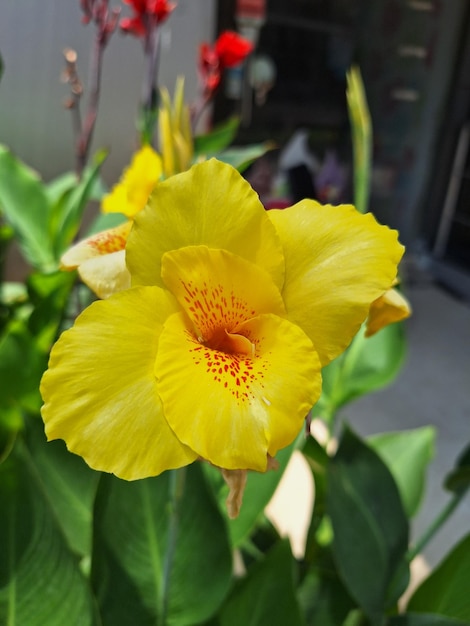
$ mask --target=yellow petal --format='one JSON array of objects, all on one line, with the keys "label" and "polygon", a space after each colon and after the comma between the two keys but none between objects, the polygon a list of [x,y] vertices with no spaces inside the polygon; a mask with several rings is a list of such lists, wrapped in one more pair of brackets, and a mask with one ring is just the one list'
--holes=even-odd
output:
[{"label": "yellow petal", "polygon": [[365,335],[367,337],[371,336],[387,325],[396,322],[401,321],[407,318],[411,315],[411,307],[408,301],[400,292],[395,289],[390,289],[372,303],[367,321]]},{"label": "yellow petal", "polygon": [[164,254],[162,262],[162,277],[166,286],[176,298],[192,322],[196,335],[213,346],[231,339],[226,336],[225,331],[230,332],[241,323],[261,313],[285,314],[284,305],[279,291],[266,271],[244,259],[224,250],[209,249],[205,246],[190,246]]},{"label": "yellow petal", "polygon": [[160,156],[149,146],[145,144],[134,156],[130,165],[124,172],[119,183],[113,187],[111,193],[105,196],[102,203],[102,208],[103,212],[117,212],[122,213],[130,218],[134,217],[146,204],[150,194],[156,184],[160,179],[162,175],[162,164]]},{"label": "yellow petal", "polygon": [[398,263],[404,250],[397,238],[397,232],[378,224],[371,214],[361,215],[351,205],[323,206],[312,200],[305,200],[282,211],[277,210],[268,212],[280,235],[283,244],[286,266],[286,278],[283,293],[289,319],[300,326],[312,340],[324,366],[346,348],[367,316],[372,302],[390,288],[396,276]]},{"label": "yellow petal", "polygon": [[150,204],[136,216],[134,227],[129,237],[127,247],[127,263],[131,272],[133,284],[163,285],[161,277],[161,259],[165,252],[192,245],[206,245],[211,248],[226,249],[262,267],[270,273],[276,285],[282,288],[284,273],[284,262],[281,245],[275,229],[254,191],[235,169],[212,158],[211,160],[194,166],[187,172],[174,176],[158,185],[152,195]]},{"label": "yellow petal", "polygon": [[125,263],[125,250],[116,252],[92,258],[85,261],[79,266],[78,271],[83,282],[101,299],[105,299],[118,292],[130,288],[131,284],[130,275]]},{"label": "yellow petal", "polygon": [[200,343],[187,324],[187,319],[182,313],[168,317],[161,335],[155,370],[166,419],[180,440],[215,465],[227,469],[250,469],[265,471],[267,467],[267,454],[273,455],[281,448],[291,443],[301,429],[304,418],[319,396],[321,388],[320,364],[311,342],[299,327],[282,318],[269,314],[261,315],[240,325],[236,330],[256,347],[253,355],[226,352],[210,348]]},{"label": "yellow petal", "polygon": [[95,469],[113,473],[122,478],[129,480],[156,475],[167,469],[183,466],[195,460],[196,455],[179,441],[169,427],[164,417],[153,370],[162,323],[176,308],[175,301],[161,289],[151,287],[128,290],[105,301],[95,302],[79,316],[73,328],[63,333],[51,352],[49,367],[41,381],[41,392],[45,403],[42,409],[48,439],[64,439],[70,451],[82,456],[89,465]]},{"label": "yellow petal", "polygon": [[125,249],[126,241],[132,225],[131,221],[127,221],[119,226],[97,233],[77,243],[64,253],[61,259],[61,268],[68,270],[76,269],[80,264],[89,259],[103,255],[105,255]]}]

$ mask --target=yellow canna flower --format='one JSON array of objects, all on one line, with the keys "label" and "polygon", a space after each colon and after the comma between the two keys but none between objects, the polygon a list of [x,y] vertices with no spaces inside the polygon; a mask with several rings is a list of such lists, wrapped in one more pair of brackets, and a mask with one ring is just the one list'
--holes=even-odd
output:
[{"label": "yellow canna flower", "polygon": [[106,298],[118,291],[126,289],[130,286],[130,275],[125,264],[125,244],[132,225],[132,221],[136,214],[143,209],[153,188],[162,176],[162,162],[160,156],[149,146],[143,146],[134,156],[129,167],[124,171],[120,181],[103,200],[101,209],[106,213],[113,212],[125,214],[129,221],[117,227],[100,232],[80,241],[65,252],[61,259],[61,269],[70,270],[78,269],[79,274],[84,283],[101,298]]},{"label": "yellow canna flower", "polygon": [[70,451],[81,455],[91,467],[131,480],[156,475],[168,469],[182,467],[201,457],[226,470],[265,470],[278,450],[290,444],[300,431],[304,418],[321,393],[321,368],[343,351],[364,321],[372,304],[393,285],[403,248],[398,242],[396,232],[378,224],[372,215],[361,215],[351,206],[323,206],[309,199],[284,210],[265,212],[256,193],[234,168],[212,159],[158,184],[149,204],[137,214],[127,240],[126,259],[133,287],[89,306],[53,347],[48,369],[41,382],[42,412],[48,439],[64,438]]}]

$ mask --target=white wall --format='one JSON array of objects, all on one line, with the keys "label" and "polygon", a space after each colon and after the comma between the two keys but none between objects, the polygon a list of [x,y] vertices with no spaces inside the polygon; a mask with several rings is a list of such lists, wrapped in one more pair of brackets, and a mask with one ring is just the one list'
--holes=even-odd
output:
[{"label": "white wall", "polygon": [[[3,78],[0,82],[0,143],[6,144],[21,158],[41,173],[46,180],[74,167],[73,141],[70,112],[63,109],[63,102],[68,94],[68,86],[60,82],[60,75],[64,66],[62,51],[67,46],[78,51],[78,68],[82,80],[86,79],[90,45],[93,39],[93,25],[82,26],[79,0],[0,0],[0,51],[5,65]],[[136,144],[135,121],[141,90],[143,63],[141,42],[132,36],[125,36],[117,31],[105,51],[101,100],[93,148],[107,147],[112,150],[103,171],[106,180],[110,185],[116,180]],[[187,100],[191,101],[195,96],[197,88],[196,62],[199,43],[203,40],[213,41],[215,29],[215,0],[177,0],[177,7],[164,26],[159,82],[172,91],[177,74],[186,74]],[[123,5],[123,15],[129,14],[129,7]],[[110,0],[110,6],[119,5],[119,0]]]}]

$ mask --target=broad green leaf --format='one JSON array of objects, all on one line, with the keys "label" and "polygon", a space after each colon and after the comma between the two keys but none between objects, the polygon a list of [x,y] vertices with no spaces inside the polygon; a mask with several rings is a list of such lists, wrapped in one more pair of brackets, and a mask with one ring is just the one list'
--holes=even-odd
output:
[{"label": "broad green leaf", "polygon": [[436,434],[433,427],[429,426],[413,430],[379,434],[368,438],[368,443],[379,455],[389,468],[398,486],[406,514],[410,518],[417,513],[423,497],[425,485],[426,470],[434,455],[435,438]]},{"label": "broad green leaf", "polygon": [[464,450],[457,460],[456,466],[445,479],[445,488],[455,493],[464,494],[470,486],[470,443]]},{"label": "broad green leaf", "polygon": [[41,483],[63,531],[72,550],[81,556],[90,555],[91,549],[92,515],[94,499],[100,474],[90,469],[80,457],[67,451],[64,442],[60,441],[47,442],[44,432],[44,428],[42,420],[38,418],[31,418],[27,420],[26,441],[31,454],[31,459]]},{"label": "broad green leaf", "polygon": [[27,283],[30,300],[34,307],[28,322],[28,327],[34,336],[37,347],[48,354],[58,333],[75,279],[73,273],[59,271],[51,274],[43,274],[35,273],[30,276]]},{"label": "broad green leaf", "polygon": [[406,342],[403,325],[399,322],[387,326],[371,337],[365,338],[363,329],[358,333],[349,347],[342,355],[323,369],[323,389],[322,396],[314,412],[327,420],[331,420],[339,408],[364,394],[377,390],[384,387],[392,382],[402,367],[406,352]]},{"label": "broad green leaf", "polygon": [[44,186],[38,175],[14,156],[5,146],[0,146],[0,209],[8,222],[14,230],[21,250],[26,260],[42,271],[50,271],[56,268],[52,242],[49,235],[49,228],[50,208]]},{"label": "broad green leaf", "polygon": [[297,592],[298,597],[307,626],[343,626],[345,620],[350,611],[356,606],[342,583],[336,575],[333,568],[323,571],[321,569],[312,567],[307,574]]},{"label": "broad green leaf", "polygon": [[[278,469],[270,470],[265,473],[249,472],[241,509],[238,518],[227,520],[232,544],[236,548],[249,536],[262,517],[265,508],[275,491],[295,447],[298,442],[294,443],[280,451],[275,458],[279,464]],[[207,464],[203,468],[214,490],[222,512],[226,510],[225,503],[228,494],[228,490],[222,478],[219,470]]]},{"label": "broad green leaf", "polygon": [[338,570],[348,590],[368,616],[372,625],[381,624],[388,600],[388,590],[401,566],[408,546],[408,524],[397,487],[390,472],[380,457],[350,430],[346,428],[341,437],[337,453],[328,465],[327,478],[327,511],[331,519],[334,533],[332,548]]},{"label": "broad green leaf", "polygon": [[470,595],[469,591],[470,577],[470,533],[461,541],[420,586],[415,592],[408,603],[407,610],[411,612],[426,613],[436,613],[447,617],[470,622]]},{"label": "broad green leaf", "polygon": [[238,117],[232,117],[215,127],[211,132],[194,137],[194,150],[196,157],[196,159],[201,156],[213,155],[218,153],[227,148],[234,140],[238,130],[240,121]]},{"label": "broad green leaf", "polygon": [[231,165],[241,173],[243,173],[254,161],[262,156],[267,152],[274,149],[275,145],[271,142],[265,142],[261,144],[256,144],[240,147],[229,148],[219,153],[207,156],[216,156],[219,160]]},{"label": "broad green leaf", "polygon": [[41,401],[38,388],[40,379],[47,364],[48,356],[47,352],[39,349],[33,336],[23,321],[18,320],[10,323],[0,340],[0,409],[12,409],[16,410],[23,409],[34,412],[40,407]]},{"label": "broad green leaf", "polygon": [[386,626],[470,626],[470,622],[452,619],[439,615],[427,613],[426,614],[412,613],[406,613],[408,614],[399,615],[391,617],[387,622]]},{"label": "broad green leaf", "polygon": [[173,626],[187,626],[201,623],[215,613],[228,590],[231,578],[232,560],[226,525],[206,484],[199,464],[195,463],[186,469],[169,471],[157,477],[133,482],[125,482],[108,475],[102,475],[96,500],[92,570],[92,580],[101,608],[103,626],[124,626],[166,624]]},{"label": "broad green leaf", "polygon": [[79,569],[77,561],[68,548],[61,530],[37,479],[22,445],[18,442],[14,450],[0,467],[0,624],[10,626],[98,626],[92,597],[88,586]]},{"label": "broad green leaf", "polygon": [[294,562],[290,549],[290,545],[288,539],[278,543],[262,560],[251,567],[246,575],[235,587],[233,591],[223,606],[218,616],[220,626],[258,626],[262,625],[277,626],[303,626],[303,622],[295,595],[293,574]]},{"label": "broad green leaf", "polygon": [[61,194],[52,208],[52,216],[51,235],[54,243],[54,247],[56,258],[59,259],[63,252],[70,246],[80,227],[82,215],[87,204],[94,193],[95,187],[99,180],[99,174],[102,164],[108,154],[104,151],[100,151],[95,157],[92,165],[86,168],[83,173],[80,181],[75,183]]}]

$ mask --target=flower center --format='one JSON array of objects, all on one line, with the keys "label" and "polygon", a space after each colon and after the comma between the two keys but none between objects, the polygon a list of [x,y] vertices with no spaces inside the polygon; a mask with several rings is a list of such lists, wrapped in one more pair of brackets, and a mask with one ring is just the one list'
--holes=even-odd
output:
[{"label": "flower center", "polygon": [[255,356],[255,344],[250,341],[247,337],[241,334],[228,331],[226,328],[216,328],[209,339],[201,342],[208,348],[228,354],[241,354],[253,357]]}]

